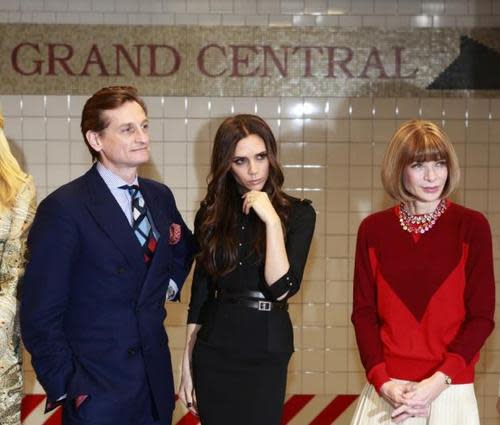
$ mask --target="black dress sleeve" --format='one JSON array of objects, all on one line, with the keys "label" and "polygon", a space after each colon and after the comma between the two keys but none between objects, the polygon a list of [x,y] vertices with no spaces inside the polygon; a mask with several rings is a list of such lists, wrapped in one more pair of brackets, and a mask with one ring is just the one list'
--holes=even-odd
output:
[{"label": "black dress sleeve", "polygon": [[[204,322],[203,313],[203,308],[209,296],[209,290],[211,283],[211,279],[203,266],[196,260],[191,289],[191,296],[189,305],[187,322],[188,324],[192,323],[201,324]],[[201,220],[202,208],[197,213],[195,218],[194,231],[195,240],[197,241],[197,234]],[[199,247],[197,247],[197,252],[199,252]]]},{"label": "black dress sleeve", "polygon": [[269,286],[269,292],[273,299],[277,299],[287,293],[286,298],[289,298],[299,291],[301,282],[314,231],[316,218],[316,213],[310,202],[305,200],[301,201],[297,200],[294,204],[291,210],[287,225],[286,242],[286,250],[290,266],[288,271],[280,278],[275,282]]}]

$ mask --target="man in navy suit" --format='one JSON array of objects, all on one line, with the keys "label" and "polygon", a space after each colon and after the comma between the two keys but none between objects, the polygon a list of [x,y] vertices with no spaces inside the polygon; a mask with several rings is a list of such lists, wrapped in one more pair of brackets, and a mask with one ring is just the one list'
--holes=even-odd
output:
[{"label": "man in navy suit", "polygon": [[147,108],[133,87],[107,87],[96,92],[84,105],[81,123],[82,134],[94,160],[92,168],[85,174],[48,195],[40,205],[28,240],[30,257],[25,274],[21,308],[21,327],[24,343],[30,353],[37,377],[47,393],[47,409],[63,404],[63,425],[170,425],[175,402],[170,354],[164,324],[166,299],[178,300],[181,287],[191,268],[194,243],[192,234],[185,224],[177,208],[171,190],[163,184],[137,176],[137,167],[150,159]]}]

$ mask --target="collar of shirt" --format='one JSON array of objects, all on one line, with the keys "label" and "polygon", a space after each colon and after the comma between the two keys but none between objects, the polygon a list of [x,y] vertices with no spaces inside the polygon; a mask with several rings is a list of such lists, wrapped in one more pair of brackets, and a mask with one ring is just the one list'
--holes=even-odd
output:
[{"label": "collar of shirt", "polygon": [[[132,226],[133,219],[131,205],[131,197],[128,191],[120,188],[120,186],[127,185],[129,184],[122,179],[99,162],[97,162],[96,168],[99,174],[103,179],[109,189],[124,213],[128,220],[130,225]],[[166,300],[174,300],[178,291],[178,286],[174,280],[170,279],[168,289],[166,295]],[[152,219],[150,219],[156,238],[159,239],[159,233],[156,228]],[[138,178],[136,177],[132,184],[138,185]]]},{"label": "collar of shirt", "polygon": [[[127,218],[128,222],[132,225],[133,219],[131,207],[131,197],[128,191],[120,188],[122,185],[130,185],[120,177],[105,167],[101,162],[97,162],[96,170],[103,179],[108,188],[117,202]],[[134,181],[130,184],[134,185],[138,185],[138,179],[136,175]]]}]

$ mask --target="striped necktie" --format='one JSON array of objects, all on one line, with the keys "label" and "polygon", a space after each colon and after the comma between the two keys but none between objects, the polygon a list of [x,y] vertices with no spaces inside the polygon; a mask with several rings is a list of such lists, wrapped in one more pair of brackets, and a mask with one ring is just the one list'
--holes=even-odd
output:
[{"label": "striped necktie", "polygon": [[144,249],[144,259],[146,263],[150,262],[156,249],[157,242],[148,215],[148,211],[144,199],[140,190],[139,186],[135,185],[125,185],[119,187],[128,190],[132,200],[132,214],[133,220],[132,227],[139,242]]}]

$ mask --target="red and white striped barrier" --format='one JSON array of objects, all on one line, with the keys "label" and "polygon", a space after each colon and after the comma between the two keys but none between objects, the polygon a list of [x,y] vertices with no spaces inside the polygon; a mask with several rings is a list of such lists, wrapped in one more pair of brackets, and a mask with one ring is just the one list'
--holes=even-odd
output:
[{"label": "red and white striped barrier", "polygon": [[[357,395],[310,395],[302,394],[300,395],[289,395],[286,400],[283,417],[281,425],[348,425],[352,416]],[[61,410],[58,408],[44,415],[45,403],[45,395],[41,394],[31,394],[24,397],[22,405],[21,419],[22,425],[61,425]],[[187,412],[183,406],[178,405],[174,412],[173,425],[197,425],[200,423],[197,417]]]}]

